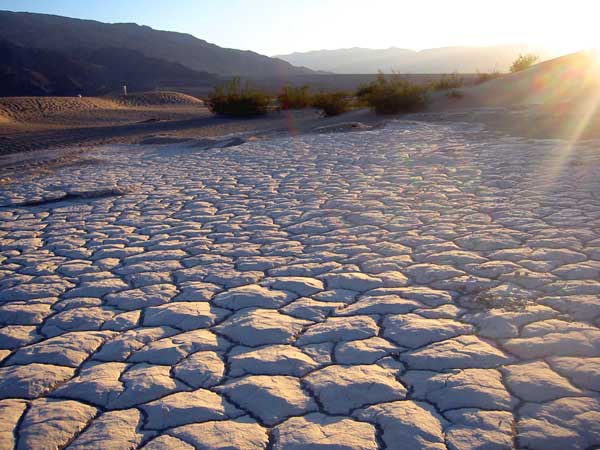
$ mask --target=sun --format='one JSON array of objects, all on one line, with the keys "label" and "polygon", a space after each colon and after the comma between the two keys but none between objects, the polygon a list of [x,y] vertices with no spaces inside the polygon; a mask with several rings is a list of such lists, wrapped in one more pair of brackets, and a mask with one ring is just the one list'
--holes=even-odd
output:
[{"label": "sun", "polygon": [[[546,9],[528,10],[539,18],[530,30],[525,31],[530,39],[541,44],[546,43],[547,47],[556,52],[556,56],[595,49],[600,49],[600,34],[597,30],[597,19],[600,15],[600,2],[570,0],[571,5],[564,4],[558,7],[558,2],[554,3],[553,7]],[[536,4],[532,1],[530,5]]]}]

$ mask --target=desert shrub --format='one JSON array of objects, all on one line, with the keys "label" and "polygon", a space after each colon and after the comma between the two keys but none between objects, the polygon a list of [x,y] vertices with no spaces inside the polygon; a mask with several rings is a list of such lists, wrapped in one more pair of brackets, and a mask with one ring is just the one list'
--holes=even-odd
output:
[{"label": "desert shrub", "polygon": [[495,69],[489,72],[481,72],[478,70],[475,78],[473,82],[475,84],[481,84],[488,81],[498,78],[502,75],[497,69]]},{"label": "desert shrub", "polygon": [[427,87],[411,83],[403,79],[400,75],[394,74],[386,77],[381,72],[375,81],[369,85],[369,89],[363,89],[360,99],[378,114],[392,114],[414,112],[421,110],[427,105]]},{"label": "desert shrub", "polygon": [[510,72],[513,73],[521,71],[527,69],[538,62],[540,56],[533,54],[525,54],[527,55],[520,54],[516,60],[512,64],[510,68]]},{"label": "desert shrub", "polygon": [[339,115],[349,110],[351,102],[350,96],[345,92],[340,91],[336,92],[321,92],[313,96],[313,106],[321,110],[323,115],[327,117]]},{"label": "desert shrub", "polygon": [[370,82],[370,84],[360,84],[355,93],[356,97],[363,97],[368,95],[372,93],[374,84]]},{"label": "desert shrub", "polygon": [[429,86],[434,91],[441,91],[459,88],[464,86],[464,79],[454,72],[453,74],[448,75],[444,75],[439,79],[430,83]]},{"label": "desert shrub", "polygon": [[263,115],[268,112],[270,101],[270,97],[265,93],[253,87],[248,83],[243,84],[239,78],[235,78],[225,84],[217,87],[212,91],[207,100],[207,105],[210,111],[215,114],[230,117],[253,117]]},{"label": "desert shrub", "polygon": [[446,93],[446,95],[448,98],[455,99],[460,99],[464,97],[464,93],[462,91],[453,89],[453,90],[450,91]]},{"label": "desert shrub", "polygon": [[375,83],[372,83],[368,84],[362,84],[356,89],[355,93],[355,97],[357,101],[358,104],[364,106],[368,106],[367,102],[366,104],[366,99],[373,91]]},{"label": "desert shrub", "polygon": [[312,104],[312,97],[309,90],[309,86],[305,85],[301,87],[284,86],[277,97],[277,99],[280,109],[284,110],[293,109],[302,109],[310,107]]}]

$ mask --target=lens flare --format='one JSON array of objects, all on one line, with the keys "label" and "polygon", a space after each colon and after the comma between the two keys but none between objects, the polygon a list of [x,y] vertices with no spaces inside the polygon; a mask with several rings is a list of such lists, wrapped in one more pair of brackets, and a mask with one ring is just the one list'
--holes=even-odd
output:
[{"label": "lens flare", "polygon": [[[600,117],[600,51],[595,49],[576,55],[576,59],[570,58],[564,64],[565,70],[560,72],[561,76],[547,82],[558,84],[552,89],[554,102],[549,103],[553,105],[554,123],[560,123],[562,135],[566,137],[566,141],[551,156],[544,166],[544,177],[548,183],[545,189],[551,189],[559,177],[562,171],[570,167],[570,161],[576,151],[578,142],[584,137],[587,129],[598,124]],[[559,99],[564,96],[566,100],[560,103]]]}]

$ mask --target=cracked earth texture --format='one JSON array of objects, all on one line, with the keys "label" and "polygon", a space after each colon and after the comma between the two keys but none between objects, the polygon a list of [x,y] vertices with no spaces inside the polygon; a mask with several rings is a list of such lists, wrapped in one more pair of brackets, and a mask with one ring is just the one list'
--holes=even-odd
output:
[{"label": "cracked earth texture", "polygon": [[276,139],[220,149],[107,147],[97,153],[106,164],[72,167],[3,188],[0,212],[0,449],[383,449],[524,449],[537,450],[592,449],[600,445],[600,148],[590,141],[570,150],[564,142],[501,137],[472,125],[397,122],[373,131]]}]

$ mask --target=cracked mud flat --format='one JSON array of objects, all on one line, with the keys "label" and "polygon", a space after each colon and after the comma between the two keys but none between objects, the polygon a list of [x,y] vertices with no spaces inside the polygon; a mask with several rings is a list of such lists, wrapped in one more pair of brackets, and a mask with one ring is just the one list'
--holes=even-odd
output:
[{"label": "cracked mud flat", "polygon": [[579,144],[572,152],[564,142],[499,137],[472,125],[397,122],[376,130],[343,134],[310,135],[250,143],[223,149],[104,147],[96,153],[106,163],[65,168],[25,183],[7,185],[1,194],[0,367],[0,448],[5,449],[294,449],[315,448],[358,449],[590,449],[600,445],[600,152],[596,143]]}]

